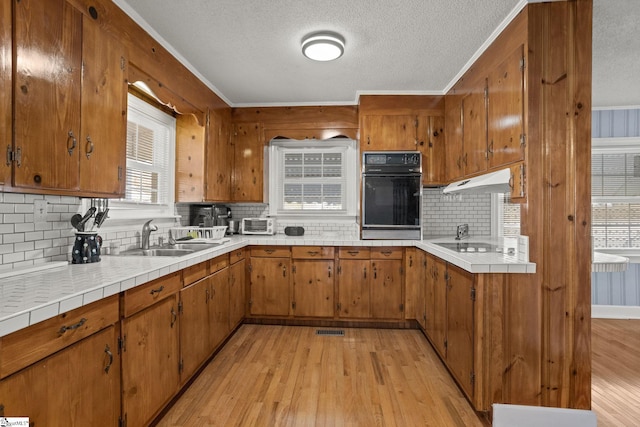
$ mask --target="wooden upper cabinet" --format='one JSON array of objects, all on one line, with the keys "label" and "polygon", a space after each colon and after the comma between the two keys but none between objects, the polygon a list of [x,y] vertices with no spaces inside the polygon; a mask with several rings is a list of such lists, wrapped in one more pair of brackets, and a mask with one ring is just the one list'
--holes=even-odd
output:
[{"label": "wooden upper cabinet", "polygon": [[237,123],[234,127],[233,135],[234,165],[232,183],[232,201],[237,202],[263,202],[263,169],[264,147],[261,137],[260,123]]},{"label": "wooden upper cabinet", "polygon": [[483,78],[462,100],[463,148],[464,152],[462,160],[465,175],[475,174],[487,170],[487,133],[485,108],[486,100],[486,90],[485,81]]},{"label": "wooden upper cabinet", "polygon": [[500,64],[489,73],[487,81],[488,100],[487,107],[488,141],[489,169],[512,163],[524,159],[524,47],[521,45]]},{"label": "wooden upper cabinet", "polygon": [[210,201],[231,201],[231,182],[232,172],[234,164],[232,159],[234,155],[233,148],[231,144],[231,126],[230,109],[221,111],[210,111],[209,117],[208,138],[206,146],[206,168],[205,177],[206,183],[205,200]]},{"label": "wooden upper cabinet", "polygon": [[417,149],[422,153],[422,163],[423,185],[434,185],[444,183],[445,153],[445,124],[444,117],[436,116],[425,116],[421,115],[416,118],[416,133]]},{"label": "wooden upper cabinet", "polygon": [[416,150],[416,117],[413,115],[367,115],[362,118],[361,125],[361,129],[360,148],[361,152],[366,151],[373,151]]},{"label": "wooden upper cabinet", "polygon": [[15,49],[15,139],[14,152],[21,160],[14,162],[14,186],[27,188],[75,190],[79,189],[80,118],[82,51],[82,14],[63,0],[22,0],[13,2],[15,13],[14,43]]},{"label": "wooden upper cabinet", "polygon": [[446,135],[444,176],[445,182],[451,182],[459,180],[464,176],[463,159],[464,152],[463,149],[462,126],[462,102],[463,96],[458,94],[449,94],[445,96],[445,135]]},{"label": "wooden upper cabinet", "polygon": [[176,120],[176,202],[200,202],[204,200],[205,190],[205,138],[206,128],[199,123],[194,115],[185,114],[187,115],[179,115]]},{"label": "wooden upper cabinet", "polygon": [[124,196],[125,189],[127,109],[127,61],[123,45],[117,40],[101,30],[98,24],[85,15],[83,22],[82,39],[83,44],[82,55],[83,66],[81,104],[81,135],[78,140],[80,157],[80,190],[85,193],[115,197]]},{"label": "wooden upper cabinet", "polygon": [[[12,92],[11,88],[12,82],[12,23],[11,6],[12,2],[5,1],[0,4],[0,110],[0,148],[3,154],[12,150]],[[11,164],[5,161],[0,161],[0,188],[11,183]]]}]

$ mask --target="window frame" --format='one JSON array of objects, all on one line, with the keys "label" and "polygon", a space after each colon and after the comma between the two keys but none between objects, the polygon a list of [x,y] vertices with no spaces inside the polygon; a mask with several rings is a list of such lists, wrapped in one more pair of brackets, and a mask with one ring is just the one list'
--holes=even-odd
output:
[{"label": "window frame", "polygon": [[[333,138],[325,140],[307,140],[277,139],[270,141],[265,153],[265,174],[268,181],[266,199],[268,203],[269,216],[281,218],[289,218],[297,221],[312,220],[322,216],[324,221],[355,221],[358,204],[357,198],[358,178],[358,142],[349,138]],[[312,210],[284,211],[283,206],[284,180],[283,178],[283,161],[285,153],[312,151],[318,151],[331,152],[339,151],[343,152],[344,195],[345,209],[337,211],[329,210]]]},{"label": "window frame", "polygon": [[[636,154],[640,155],[640,137],[622,137],[618,138],[592,138],[592,154]],[[591,201],[591,208],[593,213],[594,203],[603,204],[603,203],[626,204],[640,204],[640,196],[592,196]],[[594,250],[609,252],[624,251],[640,252],[640,246],[596,246],[596,242],[593,231],[595,226],[592,217],[592,232],[591,232]],[[640,227],[640,223],[637,223],[636,226]],[[635,226],[631,224],[627,227]]]}]

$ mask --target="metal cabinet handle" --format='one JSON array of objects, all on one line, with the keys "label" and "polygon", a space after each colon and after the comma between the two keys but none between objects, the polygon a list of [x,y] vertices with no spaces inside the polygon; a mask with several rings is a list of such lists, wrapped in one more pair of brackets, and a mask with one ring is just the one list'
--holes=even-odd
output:
[{"label": "metal cabinet handle", "polygon": [[308,251],[308,254],[311,256],[316,256],[318,253],[318,251]]},{"label": "metal cabinet handle", "polygon": [[376,279],[377,279],[377,268],[373,268],[373,278]]},{"label": "metal cabinet handle", "polygon": [[70,330],[74,330],[79,328],[85,324],[87,320],[86,318],[81,318],[81,319],[78,323],[68,326],[62,326],[59,331],[60,334],[64,334],[66,331]]},{"label": "metal cabinet handle", "polygon": [[367,276],[367,270],[365,266],[363,269],[364,275],[365,280]]},{"label": "metal cabinet handle", "polygon": [[409,258],[409,267],[412,267],[413,262],[413,258],[411,255]]},{"label": "metal cabinet handle", "polygon": [[207,305],[210,299],[210,292],[208,288],[205,291],[205,302]]},{"label": "metal cabinet handle", "polygon": [[89,159],[94,150],[94,145],[89,135],[86,139],[87,140],[86,149],[86,155],[87,159]]},{"label": "metal cabinet handle", "polygon": [[[77,145],[77,141],[74,135],[72,130],[68,131],[67,147],[69,155],[72,155],[73,151],[76,147]],[[71,141],[71,146],[69,146],[69,141]]]},{"label": "metal cabinet handle", "polygon": [[171,320],[170,327],[173,328],[173,327],[177,321],[177,314],[173,307],[172,306],[171,311],[172,318]]},{"label": "metal cabinet handle", "polygon": [[332,269],[329,265],[328,270],[328,278],[331,278],[332,270]]},{"label": "metal cabinet handle", "polygon": [[283,266],[282,271],[283,273],[283,277],[286,277],[286,266]]},{"label": "metal cabinet handle", "polygon": [[113,354],[110,350],[110,349],[109,345],[106,345],[104,352],[106,353],[109,358],[109,361],[107,365],[105,366],[104,370],[107,375],[113,363]]},{"label": "metal cabinet handle", "polygon": [[385,251],[381,251],[381,254],[385,256],[390,256],[393,252],[389,250],[383,250]]},{"label": "metal cabinet handle", "polygon": [[355,250],[351,250],[347,251],[348,254],[354,256],[358,255],[359,253],[359,251]]},{"label": "metal cabinet handle", "polygon": [[275,250],[273,249],[264,249],[264,250],[267,254],[271,254],[275,252]]},{"label": "metal cabinet handle", "polygon": [[159,293],[163,291],[164,290],[164,286],[162,284],[160,287],[156,289],[152,289],[150,292],[151,295],[154,295],[155,293]]}]

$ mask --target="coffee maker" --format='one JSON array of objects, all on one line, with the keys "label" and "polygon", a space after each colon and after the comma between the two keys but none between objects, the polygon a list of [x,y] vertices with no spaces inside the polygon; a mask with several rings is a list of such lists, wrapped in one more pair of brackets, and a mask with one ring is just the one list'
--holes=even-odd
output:
[{"label": "coffee maker", "polygon": [[210,204],[206,205],[197,204],[199,205],[190,205],[189,208],[190,209],[189,224],[190,226],[205,227],[212,227],[217,224],[215,224],[215,213],[214,211],[215,205]]},{"label": "coffee maker", "polygon": [[231,210],[228,206],[224,205],[214,205],[214,210],[215,226],[228,226],[228,222],[231,217]]}]

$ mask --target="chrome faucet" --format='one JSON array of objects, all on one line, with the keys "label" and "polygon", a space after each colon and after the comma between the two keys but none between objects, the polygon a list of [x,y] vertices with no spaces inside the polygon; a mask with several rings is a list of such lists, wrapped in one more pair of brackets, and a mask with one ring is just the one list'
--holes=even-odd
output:
[{"label": "chrome faucet", "polygon": [[144,250],[149,249],[149,245],[150,235],[152,231],[157,231],[158,227],[154,224],[155,225],[150,225],[150,224],[152,220],[148,220],[150,221],[145,222],[142,229],[142,244],[141,248]]}]

